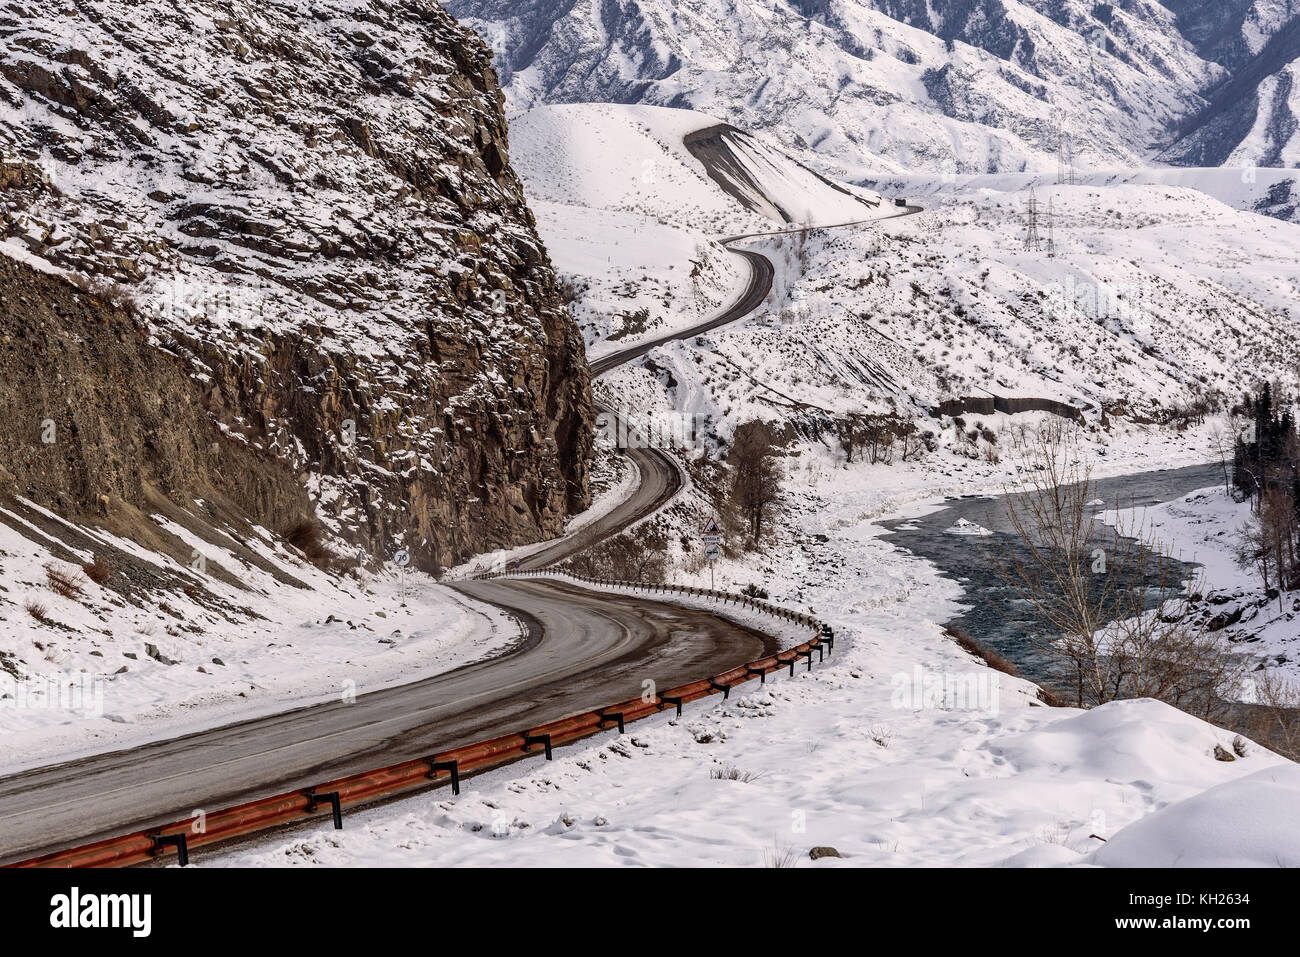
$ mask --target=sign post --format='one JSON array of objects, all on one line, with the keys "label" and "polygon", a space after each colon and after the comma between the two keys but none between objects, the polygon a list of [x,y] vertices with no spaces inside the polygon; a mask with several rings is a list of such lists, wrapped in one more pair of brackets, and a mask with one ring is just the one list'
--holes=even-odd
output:
[{"label": "sign post", "polygon": [[701,537],[705,545],[704,558],[709,563],[710,573],[710,591],[714,590],[714,564],[721,556],[721,546],[722,534],[716,517],[711,517],[702,532]]}]

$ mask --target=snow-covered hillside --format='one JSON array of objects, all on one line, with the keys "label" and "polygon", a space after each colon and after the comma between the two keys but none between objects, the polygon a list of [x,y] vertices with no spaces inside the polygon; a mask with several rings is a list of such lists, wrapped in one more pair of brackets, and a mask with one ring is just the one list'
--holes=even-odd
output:
[{"label": "snow-covered hillside", "polygon": [[627,0],[612,4],[521,4],[505,0],[444,0],[494,47],[508,97],[516,109],[543,103],[608,101],[687,106],[719,115],[740,128],[767,132],[807,162],[853,181],[895,173],[959,175],[1023,171],[1055,173],[1061,146],[1083,171],[1166,162],[1192,166],[1295,167],[1300,160],[1300,111],[1294,90],[1300,51],[1300,15],[1287,0],[1132,0],[1118,5],[1073,0]]},{"label": "snow-covered hillside", "polygon": [[1078,161],[1087,166],[1130,164],[1142,159],[1171,123],[1201,106],[1198,91],[1225,74],[1223,68],[1203,60],[1178,32],[1173,14],[1153,0],[1106,6],[1072,0],[1012,0],[924,3],[913,0],[839,0],[809,3],[792,0],[630,0],[616,4],[518,4],[507,0],[452,0],[446,5],[493,45],[505,88],[514,108],[554,102],[617,101],[691,107],[711,112],[744,129],[770,132],[789,148],[814,152],[826,168],[853,177],[884,169],[964,173],[1055,168],[1059,127],[1070,135]]},{"label": "snow-covered hillside", "polygon": [[[1029,177],[1018,175],[883,183],[921,194],[925,213],[876,225],[749,241],[778,265],[777,283],[764,315],[708,333],[705,350],[678,342],[655,350],[655,369],[623,368],[610,374],[636,406],[707,414],[724,429],[751,414],[793,423],[807,436],[848,411],[895,411],[922,419],[945,400],[990,394],[1056,400],[1076,406],[1096,425],[1101,415],[1159,419],[1203,393],[1231,394],[1263,373],[1289,375],[1298,355],[1300,277],[1293,268],[1300,226],[1236,210],[1181,182],[1205,185],[1244,205],[1250,185],[1224,171],[1155,171],[1093,178],[1077,186],[1041,185],[1037,192],[1041,250],[1025,250]],[[753,231],[758,220],[708,178],[680,140],[710,119],[687,111],[603,105],[572,105],[528,110],[514,124],[515,156],[539,215],[539,228],[561,271],[584,290],[577,307],[593,356],[622,344],[634,309],[649,309],[648,331],[686,326],[714,307],[737,286],[736,264],[702,233]],[[843,223],[855,209],[841,193],[822,191],[841,200],[813,222]],[[883,201],[879,216],[896,209]]]},{"label": "snow-covered hillside", "polygon": [[[663,362],[679,382],[703,376],[720,407],[755,399],[778,409],[793,395],[808,411],[870,405],[934,409],[943,399],[987,394],[1058,399],[1095,412],[1104,406],[1112,415],[1155,417],[1208,391],[1235,395],[1239,385],[1265,374],[1289,376],[1297,358],[1297,275],[1292,265],[1300,227],[1228,208],[1195,190],[1154,186],[1080,187],[1049,187],[1037,192],[1042,249],[1025,250],[1028,192],[985,191],[876,228],[818,232],[800,252],[789,238],[767,244],[783,269],[772,316],[712,333],[709,352]],[[1056,256],[1047,254],[1049,202]]]},{"label": "snow-covered hillside", "polygon": [[1296,167],[1300,159],[1300,101],[1294,87],[1300,72],[1300,18],[1292,0],[1220,0],[1216,2],[1167,0],[1168,6],[1180,12],[1180,23],[1202,53],[1229,69],[1228,74],[1202,93],[1208,103],[1176,126],[1177,139],[1164,152],[1163,157],[1182,164]]},{"label": "snow-covered hillside", "polygon": [[578,104],[531,109],[511,118],[511,138],[514,160],[546,246],[573,299],[570,307],[585,333],[592,358],[616,346],[699,321],[733,299],[749,277],[738,260],[716,242],[720,236],[784,228],[789,213],[801,223],[837,223],[871,218],[885,211],[877,194],[831,183],[758,138],[728,130],[722,143],[713,145],[710,161],[733,174],[725,184],[711,177],[708,166],[684,143],[689,136],[719,126],[716,117],[687,110],[605,104]]}]

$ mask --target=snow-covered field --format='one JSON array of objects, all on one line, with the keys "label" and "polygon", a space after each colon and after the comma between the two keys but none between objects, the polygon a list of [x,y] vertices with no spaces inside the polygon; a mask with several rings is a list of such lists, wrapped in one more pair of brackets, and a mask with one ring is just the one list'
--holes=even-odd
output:
[{"label": "snow-covered field", "polygon": [[[196,539],[210,573],[222,568],[237,575],[240,587],[101,531],[82,529],[100,545],[119,549],[132,560],[132,583],[118,590],[91,582],[45,532],[6,509],[0,515],[0,623],[7,653],[0,656],[0,774],[119,748],[415,680],[497,653],[521,637],[517,623],[493,608],[470,602],[419,572],[392,567],[333,578],[316,569],[266,531],[244,540],[261,559],[306,587],[292,585],[234,552]],[[135,586],[142,568],[169,572],[194,585],[151,590]],[[51,589],[45,566],[73,575],[82,593],[68,598]],[[161,529],[184,538],[188,532],[161,516],[153,517]],[[90,562],[91,551],[72,548],[79,562]],[[37,620],[27,608],[28,603],[41,607],[46,620]],[[117,584],[127,569],[116,567]],[[61,521],[27,502],[52,521]]]},{"label": "snow-covered field", "polygon": [[[1214,759],[1215,744],[1231,752],[1234,736],[1156,701],[1124,701],[1085,712],[1044,707],[1033,684],[989,670],[943,635],[939,623],[956,614],[960,588],[880,537],[876,519],[924,511],[924,491],[883,466],[831,469],[823,461],[793,476],[795,506],[766,557],[720,564],[719,587],[762,581],[777,602],[810,609],[836,623],[837,649],[829,662],[737,690],[728,702],[712,699],[690,705],[680,720],[666,714],[561,750],[553,764],[522,763],[469,781],[459,798],[439,791],[349,816],[344,832],[307,828],[241,850],[205,859],[204,864],[251,866],[391,865],[404,866],[808,865],[811,847],[832,846],[853,866],[1130,864],[1152,853],[1171,863],[1279,865],[1300,862],[1300,830],[1287,827],[1286,785],[1295,766],[1251,743],[1232,763]],[[1272,824],[1255,826],[1258,839],[1236,841],[1231,829],[1161,827],[1128,840],[1126,828],[1168,808],[1167,822],[1206,812],[1190,801],[1223,784],[1250,808],[1270,810]],[[1091,856],[1113,837],[1116,854]],[[832,857],[810,866],[838,866]]]}]

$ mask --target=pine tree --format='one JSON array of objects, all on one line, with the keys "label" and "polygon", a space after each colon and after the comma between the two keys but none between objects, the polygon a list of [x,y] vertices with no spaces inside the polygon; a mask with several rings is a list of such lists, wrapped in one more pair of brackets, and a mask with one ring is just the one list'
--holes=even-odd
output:
[{"label": "pine tree", "polygon": [[1251,450],[1239,435],[1234,444],[1232,475],[1232,484],[1245,497],[1253,496],[1255,489]]},{"label": "pine tree", "polygon": [[1264,475],[1267,467],[1271,463],[1274,427],[1273,402],[1271,384],[1265,381],[1255,404],[1255,462],[1260,476]]}]

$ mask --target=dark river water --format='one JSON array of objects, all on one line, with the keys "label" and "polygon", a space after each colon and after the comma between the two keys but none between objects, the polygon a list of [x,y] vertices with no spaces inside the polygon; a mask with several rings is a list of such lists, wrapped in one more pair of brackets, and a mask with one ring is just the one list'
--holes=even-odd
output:
[{"label": "dark river water", "polygon": [[[1002,584],[986,558],[987,553],[1018,547],[1009,525],[1005,496],[968,496],[948,500],[944,507],[923,517],[885,522],[890,542],[934,563],[942,574],[963,586],[965,611],[950,622],[971,634],[979,643],[994,650],[1014,663],[1022,675],[1036,682],[1053,680],[1051,661],[1032,643],[1023,625],[1026,615],[1025,606]],[[1218,463],[1173,470],[1162,470],[1093,481],[1093,498],[1103,500],[1108,508],[1144,506],[1174,500],[1196,489],[1222,483],[1222,468]],[[995,532],[993,536],[958,535],[946,532],[962,519]],[[1182,566],[1189,574],[1193,566]]]}]

